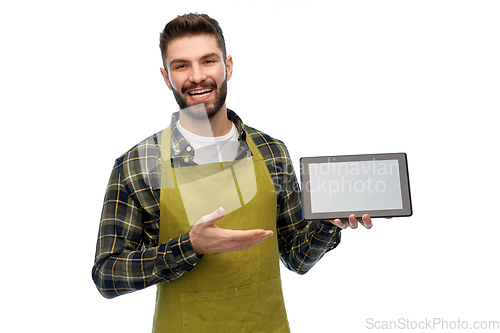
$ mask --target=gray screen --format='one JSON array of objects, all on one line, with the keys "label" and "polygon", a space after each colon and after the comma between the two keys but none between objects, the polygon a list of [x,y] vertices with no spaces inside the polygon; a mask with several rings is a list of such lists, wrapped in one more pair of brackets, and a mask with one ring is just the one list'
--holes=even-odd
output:
[{"label": "gray screen", "polygon": [[375,160],[371,161],[316,163],[309,164],[310,179],[308,184],[311,195],[311,213],[360,211],[367,210],[387,210],[404,208],[402,202],[398,160]]}]

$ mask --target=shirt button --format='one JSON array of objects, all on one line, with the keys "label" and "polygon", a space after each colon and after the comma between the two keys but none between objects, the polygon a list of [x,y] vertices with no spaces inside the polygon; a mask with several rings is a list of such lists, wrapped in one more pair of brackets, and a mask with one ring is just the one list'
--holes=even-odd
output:
[{"label": "shirt button", "polygon": [[187,158],[184,158],[184,162],[187,163],[189,162],[189,158],[185,157]]},{"label": "shirt button", "polygon": [[330,234],[334,232],[334,230],[332,228],[329,232]]},{"label": "shirt button", "polygon": [[191,151],[191,147],[189,145],[186,150],[189,152]]}]

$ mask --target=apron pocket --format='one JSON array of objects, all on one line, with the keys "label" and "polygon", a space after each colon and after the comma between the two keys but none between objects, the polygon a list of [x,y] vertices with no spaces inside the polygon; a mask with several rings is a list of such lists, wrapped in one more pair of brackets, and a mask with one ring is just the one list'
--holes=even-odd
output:
[{"label": "apron pocket", "polygon": [[246,286],[213,292],[180,294],[184,332],[188,333],[211,332],[249,332],[253,333],[264,332],[289,332],[288,323],[285,312],[280,279],[275,279]]}]

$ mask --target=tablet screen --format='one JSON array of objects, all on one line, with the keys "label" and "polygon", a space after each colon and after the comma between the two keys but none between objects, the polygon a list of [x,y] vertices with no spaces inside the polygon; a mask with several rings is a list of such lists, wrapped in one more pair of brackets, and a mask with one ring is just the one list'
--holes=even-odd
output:
[{"label": "tablet screen", "polygon": [[301,159],[301,176],[302,182],[304,218],[309,219],[323,219],[346,218],[353,213],[358,217],[366,213],[374,217],[407,216],[411,215],[411,207],[406,159],[406,153],[380,154],[341,156],[319,157],[305,158]]}]

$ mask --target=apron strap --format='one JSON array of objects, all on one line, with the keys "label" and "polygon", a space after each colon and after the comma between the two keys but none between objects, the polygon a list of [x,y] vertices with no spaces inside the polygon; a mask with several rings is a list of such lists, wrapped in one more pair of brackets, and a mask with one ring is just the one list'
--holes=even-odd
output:
[{"label": "apron strap", "polygon": [[[163,166],[171,166],[170,145],[171,147],[171,126],[169,125],[162,133],[161,144],[161,148],[165,147],[166,148],[161,150],[163,151],[169,152],[167,157],[163,155],[165,154],[161,154],[161,164],[163,170]],[[259,159],[263,159],[258,149],[253,141],[246,132],[246,142],[250,149],[250,150],[255,157]]]}]

